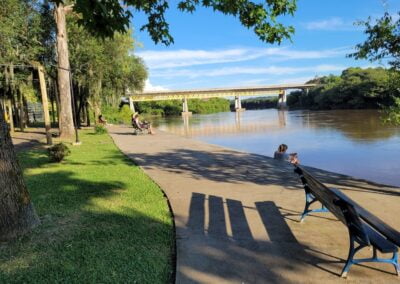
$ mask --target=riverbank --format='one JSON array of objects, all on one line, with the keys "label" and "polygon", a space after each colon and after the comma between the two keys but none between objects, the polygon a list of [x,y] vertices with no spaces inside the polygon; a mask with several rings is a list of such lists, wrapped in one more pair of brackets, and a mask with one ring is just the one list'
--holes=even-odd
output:
[{"label": "riverbank", "polygon": [[24,171],[24,177],[42,224],[27,235],[12,242],[0,244],[0,283],[53,283],[57,282],[80,283],[167,283],[173,281],[174,263],[174,239],[173,224],[168,205],[160,189],[142,170],[123,155],[116,147],[108,135],[93,135],[93,130],[79,132],[82,145],[75,147],[70,146],[71,154],[63,163],[49,163],[46,150],[33,141],[42,137],[38,130],[34,136],[19,134],[15,143],[34,143],[38,148],[23,148],[18,154],[20,163]]},{"label": "riverbank", "polygon": [[[117,146],[129,157],[139,164],[146,173],[166,192],[175,217],[177,245],[177,283],[275,283],[333,283],[342,280],[339,276],[348,252],[348,236],[347,229],[331,215],[327,214],[308,218],[304,225],[297,222],[304,207],[304,192],[298,178],[294,173],[291,165],[281,163],[265,156],[236,151],[160,131],[155,135],[133,136],[131,128],[116,126],[112,126],[110,132]],[[327,185],[339,188],[361,205],[396,229],[400,231],[400,220],[393,217],[400,201],[400,189],[358,180],[342,175],[315,169],[310,170]],[[384,264],[353,266],[349,274],[350,281],[369,283],[380,281],[387,283],[397,283],[398,279],[394,274],[392,265]],[[360,252],[361,258],[370,252]]]},{"label": "riverbank", "polygon": [[380,183],[400,186],[400,163],[400,126],[382,124],[379,111],[369,110],[292,111],[264,110],[247,110],[240,113],[224,113],[205,115],[195,115],[185,119],[181,117],[162,119],[155,121],[160,129],[220,146],[256,154],[271,156],[280,144],[285,142],[289,147],[288,151],[298,153],[302,164]]}]

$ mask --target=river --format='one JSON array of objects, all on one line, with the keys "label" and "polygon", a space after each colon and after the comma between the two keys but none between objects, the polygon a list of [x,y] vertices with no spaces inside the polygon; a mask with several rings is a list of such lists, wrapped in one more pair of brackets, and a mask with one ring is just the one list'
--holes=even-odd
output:
[{"label": "river", "polygon": [[194,115],[189,118],[175,117],[159,118],[153,122],[159,129],[218,145],[261,155],[272,156],[279,144],[284,143],[289,146],[288,152],[294,152],[298,153],[301,164],[307,165],[368,180],[390,185],[400,186],[400,127],[383,125],[376,110],[341,110],[319,111],[298,110],[294,111],[279,111],[275,109],[249,110],[239,113],[230,112],[205,115]]}]

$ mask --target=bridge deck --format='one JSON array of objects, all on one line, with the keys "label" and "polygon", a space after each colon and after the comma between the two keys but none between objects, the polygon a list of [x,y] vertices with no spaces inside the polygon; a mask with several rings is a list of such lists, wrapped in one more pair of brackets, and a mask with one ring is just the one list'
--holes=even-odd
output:
[{"label": "bridge deck", "polygon": [[132,100],[137,101],[171,100],[196,98],[230,97],[231,96],[247,96],[270,95],[276,95],[282,93],[286,90],[291,89],[307,89],[315,86],[315,84],[284,84],[280,85],[259,86],[253,87],[244,87],[222,88],[203,89],[185,90],[165,91],[147,92],[136,94],[131,95]]}]

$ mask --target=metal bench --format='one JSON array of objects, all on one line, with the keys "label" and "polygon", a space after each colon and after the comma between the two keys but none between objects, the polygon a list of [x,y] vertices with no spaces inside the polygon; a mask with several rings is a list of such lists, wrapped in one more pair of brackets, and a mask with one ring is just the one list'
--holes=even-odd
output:
[{"label": "metal bench", "polygon": [[[301,222],[311,213],[330,212],[338,218],[348,229],[350,240],[349,254],[345,265],[340,276],[346,277],[351,265],[366,262],[379,262],[392,264],[394,266],[397,276],[399,276],[398,249],[400,245],[400,233],[366,210],[336,188],[328,188],[309,173],[297,165],[294,171],[299,175],[304,187],[306,198],[305,208],[301,217]],[[373,254],[371,258],[354,259],[354,255],[362,248],[373,246]],[[381,258],[377,256],[377,249],[382,253],[392,253],[392,258]],[[318,201],[323,207],[316,209],[310,209],[310,205]]]}]

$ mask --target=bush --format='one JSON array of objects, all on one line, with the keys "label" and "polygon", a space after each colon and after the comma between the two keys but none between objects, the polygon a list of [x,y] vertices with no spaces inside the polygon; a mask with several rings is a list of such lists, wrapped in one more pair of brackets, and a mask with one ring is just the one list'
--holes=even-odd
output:
[{"label": "bush", "polygon": [[97,124],[94,129],[95,134],[102,134],[107,133],[107,130],[105,126],[101,124]]},{"label": "bush", "polygon": [[103,117],[107,120],[108,123],[116,124],[120,124],[124,123],[129,125],[131,122],[132,111],[130,109],[128,105],[123,105],[120,109],[116,107],[108,106],[103,106],[102,109],[102,113]]},{"label": "bush", "polygon": [[69,149],[65,144],[61,143],[60,143],[53,146],[48,149],[49,153],[50,160],[54,162],[61,162],[64,158],[64,157],[69,155],[70,154],[70,150]]}]

